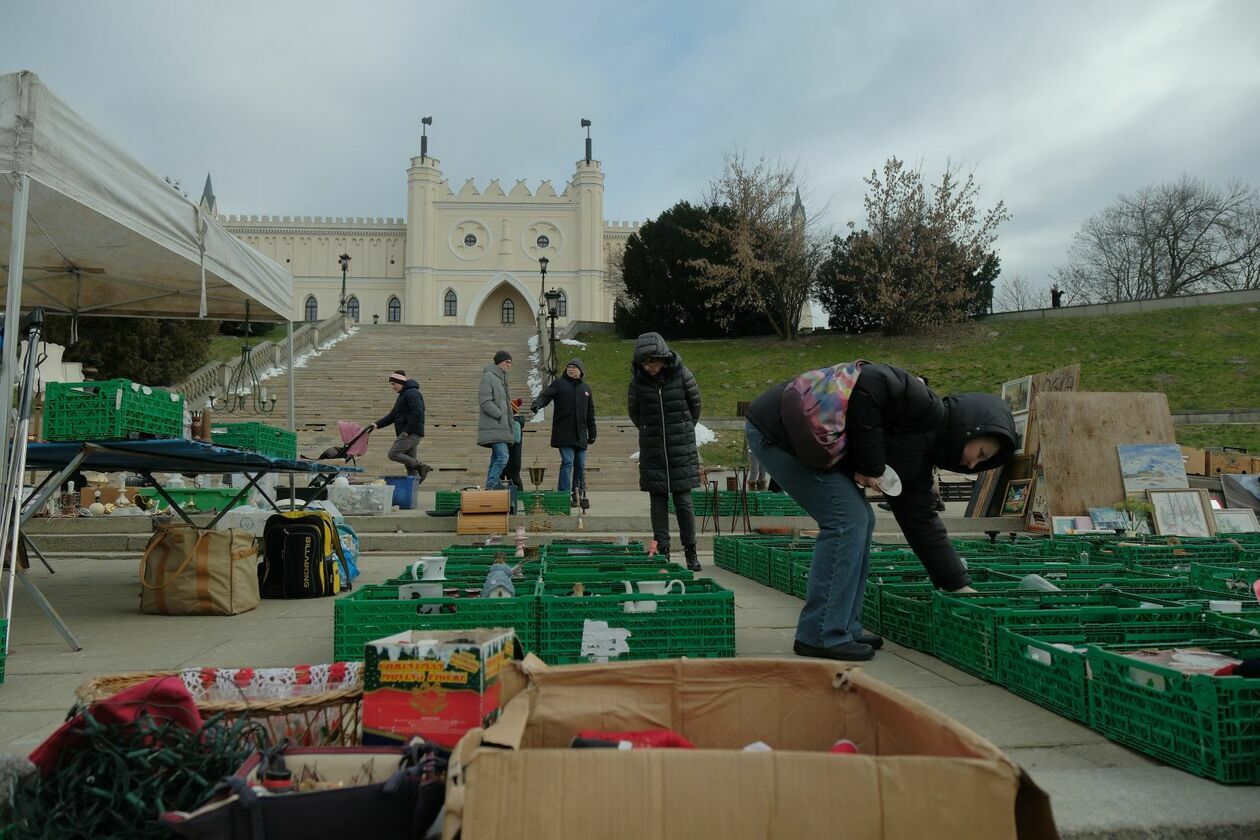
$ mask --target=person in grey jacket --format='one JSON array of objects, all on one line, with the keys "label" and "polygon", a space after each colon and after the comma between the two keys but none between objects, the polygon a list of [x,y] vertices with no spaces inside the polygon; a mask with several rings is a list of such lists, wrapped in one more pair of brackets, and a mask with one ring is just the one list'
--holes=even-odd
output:
[{"label": "person in grey jacket", "polygon": [[480,409],[477,433],[477,444],[491,449],[491,458],[485,485],[486,489],[500,489],[504,487],[502,476],[509,459],[509,448],[514,439],[507,374],[513,365],[512,355],[503,349],[494,354],[493,363],[485,366],[478,393],[478,400]]}]

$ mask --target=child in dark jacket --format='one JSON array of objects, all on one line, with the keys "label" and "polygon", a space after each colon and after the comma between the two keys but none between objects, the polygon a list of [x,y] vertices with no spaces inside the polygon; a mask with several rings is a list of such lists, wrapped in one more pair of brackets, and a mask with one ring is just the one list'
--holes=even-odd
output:
[{"label": "child in dark jacket", "polygon": [[798,655],[847,660],[870,660],[883,638],[864,631],[858,620],[868,573],[875,517],[864,491],[898,476],[903,489],[886,497],[900,528],[937,587],[950,591],[969,591],[971,582],[938,516],[933,494],[933,467],[971,474],[1001,465],[1014,453],[1016,434],[1009,406],[996,395],[971,393],[939,398],[921,379],[897,367],[858,361],[809,372],[767,390],[752,403],[745,418],[749,444],[772,476],[819,524],[804,606],[797,627],[794,649]]}]

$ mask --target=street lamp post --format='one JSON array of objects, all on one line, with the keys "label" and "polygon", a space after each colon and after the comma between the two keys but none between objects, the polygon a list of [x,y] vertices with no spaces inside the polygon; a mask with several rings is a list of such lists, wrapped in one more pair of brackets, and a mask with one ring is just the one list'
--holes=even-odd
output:
[{"label": "street lamp post", "polygon": [[556,338],[555,333],[555,322],[558,315],[557,304],[562,292],[554,288],[545,292],[544,296],[546,303],[547,317],[549,321],[549,363],[548,367],[549,383],[557,378],[558,372],[555,351]]},{"label": "street lamp post", "polygon": [[338,260],[342,273],[342,283],[341,287],[339,311],[343,316],[346,312],[346,282],[347,274],[351,258],[347,253],[343,252],[343,254],[339,256]]},{"label": "street lamp post", "polygon": [[545,291],[547,270],[549,263],[549,259],[544,256],[539,258],[540,282],[540,286],[539,313],[543,314],[543,300],[545,296]]}]

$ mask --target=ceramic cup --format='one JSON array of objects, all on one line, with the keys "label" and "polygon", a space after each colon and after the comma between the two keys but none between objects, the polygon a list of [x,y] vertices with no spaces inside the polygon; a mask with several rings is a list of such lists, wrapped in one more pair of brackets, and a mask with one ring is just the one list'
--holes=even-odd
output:
[{"label": "ceramic cup", "polygon": [[[623,603],[623,611],[627,613],[654,613],[657,609],[657,602],[653,600],[628,600]],[[636,594],[634,587],[634,583],[630,581],[622,581],[626,594],[631,595]]]},{"label": "ceramic cup", "polygon": [[447,558],[443,556],[423,556],[412,564],[411,571],[412,580],[439,581],[444,581]]},{"label": "ceramic cup", "polygon": [[673,579],[666,581],[657,580],[643,581],[638,581],[638,588],[639,592],[645,594],[664,595],[669,594],[676,589],[678,594],[685,594],[686,590],[685,583],[679,579]]}]

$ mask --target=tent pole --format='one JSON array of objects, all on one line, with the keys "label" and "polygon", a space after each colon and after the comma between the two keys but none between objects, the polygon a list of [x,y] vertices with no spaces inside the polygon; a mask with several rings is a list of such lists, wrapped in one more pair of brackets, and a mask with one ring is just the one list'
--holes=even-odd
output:
[{"label": "tent pole", "polygon": [[[295,381],[294,368],[293,323],[290,319],[287,323],[288,389],[288,406],[289,430],[296,435],[296,424],[294,387]],[[290,510],[296,510],[295,485],[295,474],[289,472]]]},{"label": "tent pole", "polygon": [[[8,555],[3,537],[7,534],[10,517],[17,517],[21,497],[22,483],[20,473],[15,483],[9,473],[16,459],[18,446],[26,447],[25,439],[14,439],[11,459],[9,440],[11,432],[11,419],[13,408],[13,389],[16,378],[17,350],[20,339],[20,310],[30,183],[28,174],[20,173],[13,177],[14,190],[6,302],[0,377],[0,484],[6,491],[0,503],[3,514],[0,518],[0,557]],[[17,565],[15,561],[9,569],[4,617],[8,619],[5,636],[0,642],[7,652],[9,633],[12,627],[12,595]],[[16,488],[11,497],[7,491],[10,487]]]}]

